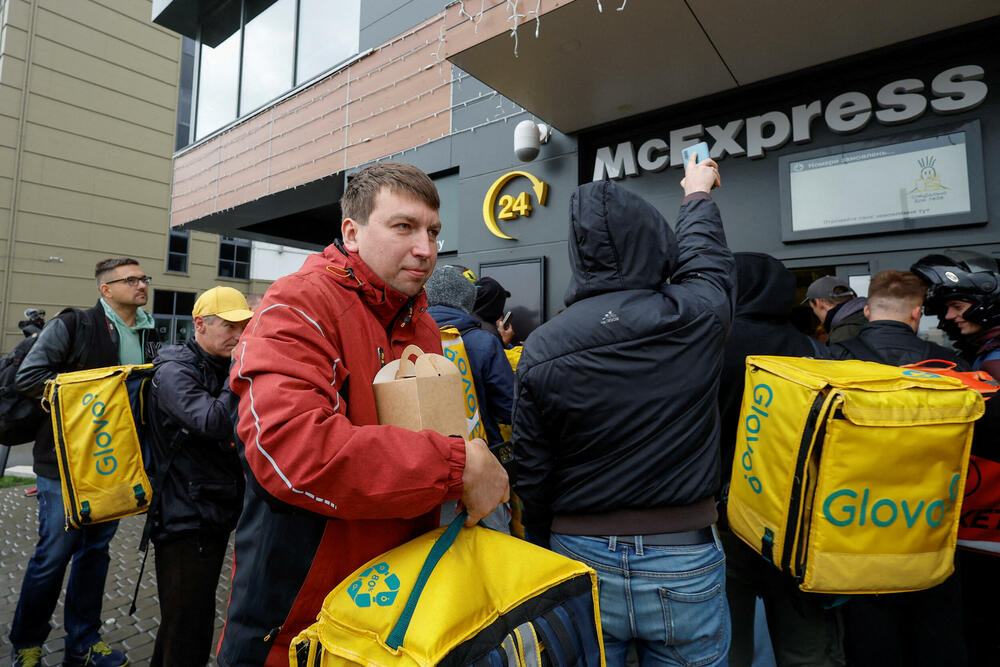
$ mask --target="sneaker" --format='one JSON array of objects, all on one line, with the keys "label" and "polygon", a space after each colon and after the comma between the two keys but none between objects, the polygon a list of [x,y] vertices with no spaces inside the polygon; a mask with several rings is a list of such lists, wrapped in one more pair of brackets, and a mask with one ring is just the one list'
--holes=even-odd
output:
[{"label": "sneaker", "polygon": [[87,649],[85,653],[80,655],[67,653],[63,663],[63,667],[123,667],[129,664],[129,661],[123,652],[113,649],[103,641],[98,641]]},{"label": "sneaker", "polygon": [[20,649],[12,652],[12,667],[35,667],[41,664],[41,659],[43,654],[43,650],[41,646]]}]

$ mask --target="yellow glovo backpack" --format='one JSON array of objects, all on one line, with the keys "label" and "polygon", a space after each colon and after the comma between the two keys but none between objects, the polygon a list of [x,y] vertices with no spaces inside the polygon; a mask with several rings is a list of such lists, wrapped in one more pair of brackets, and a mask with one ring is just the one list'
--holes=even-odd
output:
[{"label": "yellow glovo backpack", "polygon": [[371,560],[338,585],[326,598],[316,622],[298,634],[289,645],[290,667],[328,667],[351,664],[388,667],[500,665],[504,667],[605,667],[596,573],[586,565],[514,537],[479,526],[463,528],[467,513],[461,512],[449,525],[422,535]]},{"label": "yellow glovo backpack", "polygon": [[802,591],[829,593],[870,593],[915,591],[940,584],[953,572],[954,553],[971,443],[973,422],[985,412],[982,397],[959,380],[924,371],[860,361],[834,361],[772,356],[751,356],[746,359],[747,371],[728,501],[728,521],[733,532],[782,571],[794,577]]},{"label": "yellow glovo backpack", "polygon": [[46,383],[43,406],[50,410],[67,528],[76,528],[145,512],[149,509],[153,493],[144,465],[140,432],[144,427],[144,397],[154,369],[153,364],[106,367],[63,373]]}]

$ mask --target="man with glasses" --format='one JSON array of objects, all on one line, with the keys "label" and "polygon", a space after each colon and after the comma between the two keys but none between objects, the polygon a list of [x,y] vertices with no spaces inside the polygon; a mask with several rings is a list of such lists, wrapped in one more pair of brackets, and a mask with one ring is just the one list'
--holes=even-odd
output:
[{"label": "man with glasses", "polygon": [[[40,427],[33,447],[34,469],[37,476],[39,508],[39,541],[27,567],[9,636],[12,646],[12,665],[26,667],[41,664],[44,643],[51,628],[49,622],[61,592],[65,569],[73,561],[66,589],[64,625],[66,633],[64,665],[78,666],[119,667],[129,664],[125,654],[108,646],[100,637],[102,599],[110,560],[108,546],[117,529],[117,520],[65,531],[59,474],[51,426],[46,420]],[[97,263],[94,274],[101,298],[91,310],[65,309],[46,325],[15,376],[17,389],[28,396],[41,397],[46,381],[63,372],[123,364],[147,364],[155,357],[159,341],[152,316],[140,307],[147,303],[150,279],[133,258],[110,258]]]}]

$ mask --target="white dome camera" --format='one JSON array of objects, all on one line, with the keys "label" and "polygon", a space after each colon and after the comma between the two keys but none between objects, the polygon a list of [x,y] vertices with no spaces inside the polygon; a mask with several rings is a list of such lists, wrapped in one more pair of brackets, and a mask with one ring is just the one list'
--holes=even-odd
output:
[{"label": "white dome camera", "polygon": [[536,123],[530,120],[524,120],[516,125],[514,135],[514,151],[517,158],[524,162],[532,161],[539,153],[540,145],[547,142],[551,134],[551,129],[546,125]]}]

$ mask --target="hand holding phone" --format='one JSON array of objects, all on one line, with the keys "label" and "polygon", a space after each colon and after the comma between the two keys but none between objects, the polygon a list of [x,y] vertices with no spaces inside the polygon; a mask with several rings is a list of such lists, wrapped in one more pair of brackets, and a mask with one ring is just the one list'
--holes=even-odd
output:
[{"label": "hand holding phone", "polygon": [[503,317],[501,321],[501,329],[506,329],[512,314],[512,311],[507,311]]},{"label": "hand holding phone", "polygon": [[682,150],[682,160],[686,169],[686,167],[693,152],[696,156],[695,164],[700,163],[709,158],[709,147],[707,142],[701,142],[691,146],[690,146]]}]

